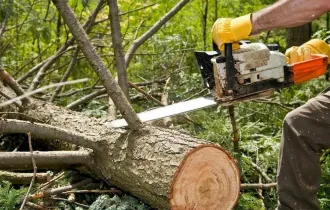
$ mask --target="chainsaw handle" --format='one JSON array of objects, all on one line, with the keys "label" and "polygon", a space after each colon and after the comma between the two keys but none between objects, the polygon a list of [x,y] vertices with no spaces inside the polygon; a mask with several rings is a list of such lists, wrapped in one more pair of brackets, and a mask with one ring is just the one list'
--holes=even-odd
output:
[{"label": "chainsaw handle", "polygon": [[226,73],[228,81],[227,82],[228,90],[232,90],[234,89],[235,77],[235,72],[234,61],[232,49],[232,43],[226,43],[225,46],[225,51],[226,69]]}]

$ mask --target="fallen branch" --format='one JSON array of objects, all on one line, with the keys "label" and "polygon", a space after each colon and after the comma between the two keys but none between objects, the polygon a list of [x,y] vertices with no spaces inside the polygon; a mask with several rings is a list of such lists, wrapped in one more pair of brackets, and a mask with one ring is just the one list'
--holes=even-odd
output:
[{"label": "fallen branch", "polygon": [[45,208],[34,203],[30,202],[26,202],[26,206],[27,206],[34,209],[39,210],[48,210],[48,208]]},{"label": "fallen branch", "polygon": [[87,205],[85,205],[77,202],[73,202],[69,200],[64,198],[53,197],[49,198],[56,201],[62,201],[72,204],[76,205],[83,208],[87,208],[88,210],[89,206]]},{"label": "fallen branch", "polygon": [[[60,151],[42,152],[38,151],[34,153],[34,158],[38,164],[38,168],[43,169],[66,168],[73,165],[84,165],[89,163],[92,159],[91,153],[84,151]],[[31,156],[30,152],[0,152],[0,170],[9,170],[23,169],[25,170],[30,169],[34,166],[31,162]]]},{"label": "fallen branch", "polygon": [[64,177],[65,173],[63,170],[62,172],[61,172],[54,177],[52,179],[45,183],[40,185],[39,188],[42,190],[46,189],[49,185],[50,186],[56,181]]},{"label": "fallen branch", "polygon": [[273,181],[260,167],[249,158],[247,156],[243,155],[243,158],[247,160],[248,160],[248,161],[255,170],[269,183],[271,183]]},{"label": "fallen branch", "polygon": [[63,192],[62,194],[80,193],[105,193],[118,194],[122,194],[122,191],[117,189],[100,190],[99,189],[97,190],[76,190]]},{"label": "fallen branch", "polygon": [[30,149],[31,160],[33,167],[33,176],[29,187],[20,208],[20,210],[23,210],[24,207],[31,190],[34,183],[36,177],[37,171],[36,161],[35,161],[32,145],[31,134],[30,132],[26,135],[28,135],[29,151]]},{"label": "fallen branch", "polygon": [[29,202],[31,200],[48,197],[53,195],[57,195],[70,190],[81,187],[85,185],[90,184],[93,180],[89,178],[80,182],[70,185],[53,189],[46,190],[42,192],[36,193],[32,195],[31,194],[28,198]]},{"label": "fallen branch", "polygon": [[[0,171],[0,180],[5,180],[9,181],[14,184],[16,184],[25,185],[30,184],[32,178],[34,174],[32,173],[17,173],[4,171]],[[51,177],[50,173],[37,173],[36,176],[36,180],[34,180],[38,183],[45,183],[49,181]]]},{"label": "fallen branch", "polygon": [[72,132],[72,131],[59,128],[50,125],[37,123],[32,123],[24,121],[7,119],[6,120],[0,119],[0,129],[1,133],[23,133],[32,132],[36,138],[39,138],[49,140],[56,139],[81,146],[92,149],[97,150],[102,148],[100,145],[99,135],[90,133],[93,137],[86,136],[80,133]]},{"label": "fallen branch", "polygon": [[241,184],[241,190],[248,189],[263,189],[265,190],[275,188],[277,187],[277,183],[273,183],[263,184],[258,183],[256,184]]}]

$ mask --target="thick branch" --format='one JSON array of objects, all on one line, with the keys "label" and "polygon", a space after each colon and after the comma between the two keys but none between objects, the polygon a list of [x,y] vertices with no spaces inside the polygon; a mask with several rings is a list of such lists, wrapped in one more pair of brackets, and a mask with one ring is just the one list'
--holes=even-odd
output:
[{"label": "thick branch", "polygon": [[89,41],[87,35],[78,21],[74,14],[72,10],[65,1],[57,0],[52,0],[52,1],[59,11],[64,20],[70,29],[71,32],[88,61],[92,67],[98,75],[107,92],[112,99],[131,129],[133,130],[137,130],[142,127],[142,123],[136,114],[118,85],[108,70],[106,66],[99,55],[97,54],[95,49]]},{"label": "thick branch", "polygon": [[52,140],[57,139],[70,143],[97,150],[101,149],[100,142],[94,139],[98,139],[98,134],[94,134],[95,136],[94,138],[83,135],[79,133],[75,133],[68,130],[63,129],[59,128],[49,125],[37,123],[32,123],[24,121],[16,120],[0,119],[0,129],[1,133],[26,133],[31,132],[35,138],[39,138]]},{"label": "thick branch", "polygon": [[128,50],[125,56],[125,60],[126,66],[127,68],[134,54],[139,47],[146,41],[151,37],[167,22],[183,8],[190,0],[182,0],[166,14],[157,22],[146,32],[141,36],[137,39],[133,41],[133,43]]},{"label": "thick branch", "polygon": [[[66,168],[73,165],[84,165],[92,160],[92,156],[90,152],[84,151],[72,151],[38,152],[35,151],[33,154],[39,169]],[[12,169],[10,170],[32,169],[31,156],[30,152],[0,152],[0,169],[5,170]]]},{"label": "thick branch", "polygon": [[112,38],[112,42],[114,50],[116,66],[119,85],[127,98],[129,99],[129,92],[127,75],[125,63],[125,59],[123,49],[122,42],[121,29],[119,19],[119,14],[118,9],[117,0],[108,0],[109,10],[109,14],[111,29]]}]

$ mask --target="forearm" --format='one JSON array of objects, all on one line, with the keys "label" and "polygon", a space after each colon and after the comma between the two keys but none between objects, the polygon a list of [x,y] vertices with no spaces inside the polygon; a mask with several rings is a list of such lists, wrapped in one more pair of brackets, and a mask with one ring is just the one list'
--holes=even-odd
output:
[{"label": "forearm", "polygon": [[298,26],[312,21],[320,16],[325,13],[329,11],[330,5],[330,0],[280,0],[274,4],[274,5],[252,14],[252,30],[251,34],[256,34],[260,32],[276,28],[285,28]]}]

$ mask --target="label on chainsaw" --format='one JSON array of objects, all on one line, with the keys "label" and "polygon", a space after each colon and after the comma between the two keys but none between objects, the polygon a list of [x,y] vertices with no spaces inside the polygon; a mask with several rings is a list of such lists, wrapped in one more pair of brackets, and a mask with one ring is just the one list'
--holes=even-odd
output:
[{"label": "label on chainsaw", "polygon": [[[142,122],[144,122],[161,119],[167,117],[173,116],[205,108],[216,105],[217,103],[212,96],[207,96],[209,97],[203,97],[181,102],[166,106],[147,111],[139,113],[138,116]],[[116,128],[128,126],[125,120],[123,119],[118,119],[120,120],[115,120],[110,123],[111,127],[116,127]]]}]

